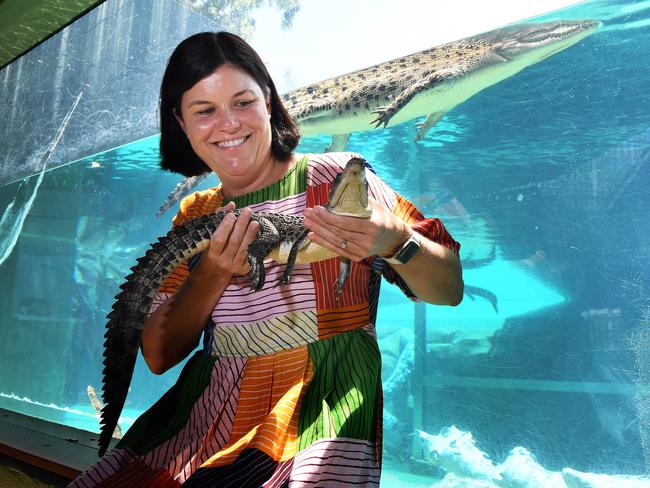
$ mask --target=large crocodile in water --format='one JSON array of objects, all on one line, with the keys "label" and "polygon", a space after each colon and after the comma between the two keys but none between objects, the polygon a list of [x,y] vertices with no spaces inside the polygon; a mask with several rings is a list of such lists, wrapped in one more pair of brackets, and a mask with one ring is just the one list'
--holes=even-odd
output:
[{"label": "large crocodile in water", "polygon": [[[115,429],[126,398],[141,341],[141,333],[155,294],[171,271],[182,262],[208,248],[211,236],[225,215],[225,210],[202,216],[175,227],[165,236],[159,239],[138,262],[124,283],[109,315],[104,347],[103,393],[104,405],[101,412],[101,430],[99,438],[99,456],[105,453]],[[306,239],[308,231],[303,224],[303,217],[270,213],[254,212],[251,218],[261,225],[257,237],[248,248],[249,277],[254,290],[260,290],[265,283],[264,262],[267,257],[288,265],[276,286],[289,283],[295,263],[310,263],[330,258],[338,255]],[[332,183],[327,208],[335,214],[366,218],[372,213],[368,200],[368,184],[366,179],[365,162],[358,158],[352,158]],[[335,285],[337,293],[341,293],[349,272],[351,261],[342,257],[340,274]]]},{"label": "large crocodile in water", "polygon": [[[283,100],[288,111],[298,124],[302,135],[330,134],[334,137],[328,150],[343,151],[352,132],[372,130],[379,127],[390,127],[406,121],[426,116],[425,120],[419,124],[416,140],[421,140],[432,127],[449,111],[482,90],[576,43],[595,32],[601,24],[594,20],[577,20],[513,25],[429,49],[300,88],[283,95]],[[183,180],[161,206],[158,215],[165,211],[208,175],[207,174]]]}]

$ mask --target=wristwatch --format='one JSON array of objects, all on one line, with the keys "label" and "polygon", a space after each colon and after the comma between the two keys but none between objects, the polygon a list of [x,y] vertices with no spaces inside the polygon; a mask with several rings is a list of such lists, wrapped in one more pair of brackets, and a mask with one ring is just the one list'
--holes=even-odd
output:
[{"label": "wristwatch", "polygon": [[408,240],[395,250],[392,256],[388,257],[382,257],[383,260],[391,264],[405,264],[411,260],[416,255],[420,249],[420,245],[417,232],[412,232],[412,233]]}]

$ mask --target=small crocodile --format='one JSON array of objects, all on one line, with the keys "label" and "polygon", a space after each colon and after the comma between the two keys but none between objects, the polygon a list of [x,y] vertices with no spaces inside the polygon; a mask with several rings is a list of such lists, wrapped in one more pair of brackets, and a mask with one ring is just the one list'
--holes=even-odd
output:
[{"label": "small crocodile", "polygon": [[[155,294],[171,271],[184,261],[208,248],[211,236],[226,214],[225,210],[202,216],[175,227],[165,236],[160,238],[135,265],[123,284],[109,315],[104,347],[103,393],[104,405],[101,411],[101,430],[98,443],[100,456],[105,453],[115,429],[126,398],[141,341],[141,333]],[[315,263],[338,255],[314,243],[307,238],[308,231],[303,224],[303,217],[273,213],[253,212],[251,219],[259,223],[258,237],[248,246],[249,275],[252,290],[260,290],[265,282],[264,259],[269,258],[288,265],[276,286],[289,284],[295,263]],[[368,199],[368,184],[366,179],[365,160],[358,158],[351,158],[342,172],[333,181],[327,207],[334,214],[366,218],[372,214]],[[339,277],[335,285],[337,293],[341,293],[349,273],[351,261],[342,257]]]},{"label": "small crocodile", "polygon": [[[428,131],[452,109],[482,90],[576,43],[595,32],[602,23],[592,20],[579,20],[521,24],[513,25],[429,49],[300,88],[283,95],[283,101],[288,111],[298,124],[302,135],[330,134],[334,137],[328,151],[341,151],[345,149],[351,133],[396,125],[409,120],[426,116],[418,125],[417,141],[422,140]],[[160,215],[205,178],[206,174],[182,180],[162,205],[156,215]]]}]

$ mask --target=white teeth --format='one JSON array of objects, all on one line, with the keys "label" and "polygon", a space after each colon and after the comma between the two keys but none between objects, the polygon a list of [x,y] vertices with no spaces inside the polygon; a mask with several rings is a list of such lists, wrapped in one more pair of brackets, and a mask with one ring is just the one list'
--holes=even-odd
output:
[{"label": "white teeth", "polygon": [[239,145],[245,141],[247,139],[244,137],[236,139],[227,141],[217,142],[218,147],[227,148],[234,147]]}]

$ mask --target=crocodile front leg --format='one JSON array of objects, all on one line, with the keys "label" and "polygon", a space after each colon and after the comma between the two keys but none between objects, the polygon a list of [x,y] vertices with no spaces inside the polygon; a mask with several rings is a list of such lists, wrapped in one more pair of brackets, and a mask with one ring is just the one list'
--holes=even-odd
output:
[{"label": "crocodile front leg", "polygon": [[409,86],[398,95],[389,105],[378,108],[372,112],[378,114],[371,124],[375,124],[375,128],[386,127],[392,118],[403,108],[417,95],[422,92],[431,88],[432,86],[443,82],[452,76],[449,74],[444,74],[437,71],[434,71],[416,83]]},{"label": "crocodile front leg", "polygon": [[442,119],[446,114],[446,112],[435,112],[427,115],[424,121],[415,124],[418,132],[415,138],[416,142],[422,141],[430,129]]},{"label": "crocodile front leg", "polygon": [[298,237],[293,244],[289,253],[285,270],[282,276],[275,286],[283,286],[289,283],[294,269],[297,256],[300,250],[304,249],[311,241],[306,237],[310,231],[306,228]]},{"label": "crocodile front leg", "polygon": [[[275,286],[283,286],[290,283],[293,272],[295,268],[295,264],[298,253],[309,245],[311,241],[307,237],[310,231],[309,229],[305,229],[303,233],[296,239],[292,246],[289,254],[287,258],[287,265],[282,276]],[[350,259],[341,256],[340,271],[335,286],[335,290],[338,296],[340,296],[349,276],[352,264]]]},{"label": "crocodile front leg", "polygon": [[341,257],[339,276],[338,276],[336,284],[336,290],[337,296],[340,296],[344,287],[345,283],[346,283],[350,273],[352,264],[350,259],[348,258]]},{"label": "crocodile front leg", "polygon": [[249,246],[248,251],[248,262],[250,267],[249,276],[251,283],[251,290],[258,291],[264,286],[265,280],[265,270],[263,261],[274,248],[279,245],[282,238],[279,231],[270,219],[263,215],[253,218],[260,226],[257,237]]}]

